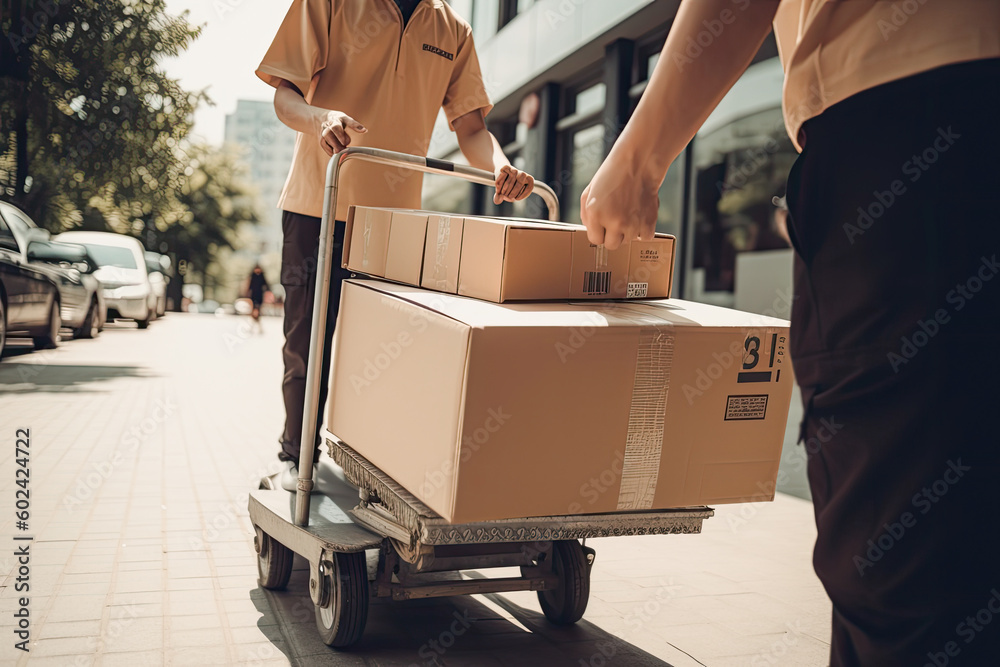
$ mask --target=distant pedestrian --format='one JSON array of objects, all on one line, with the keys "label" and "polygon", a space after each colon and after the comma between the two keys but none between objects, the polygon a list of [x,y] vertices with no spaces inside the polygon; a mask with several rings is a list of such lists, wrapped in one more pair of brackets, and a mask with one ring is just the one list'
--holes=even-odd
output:
[{"label": "distant pedestrian", "polygon": [[253,270],[250,276],[248,289],[249,297],[252,303],[252,308],[251,315],[253,322],[253,328],[262,333],[263,329],[260,319],[260,314],[261,306],[264,301],[265,294],[270,291],[270,287],[260,265],[256,265]]}]

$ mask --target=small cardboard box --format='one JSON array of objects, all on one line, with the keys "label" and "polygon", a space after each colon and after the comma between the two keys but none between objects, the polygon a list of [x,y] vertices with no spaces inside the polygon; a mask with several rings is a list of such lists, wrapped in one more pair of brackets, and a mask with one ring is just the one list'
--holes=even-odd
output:
[{"label": "small cardboard box", "polygon": [[539,223],[506,224],[486,218],[466,218],[464,225],[458,294],[495,302],[514,300],[555,300],[567,298],[570,292],[570,267],[566,264],[572,253],[572,236],[566,230]]},{"label": "small cardboard box", "polygon": [[330,430],[451,523],[551,515],[575,515],[772,499],[794,379],[787,358],[787,321],[678,300],[623,302],[497,304],[376,281],[349,280],[345,283],[335,342],[329,421]]},{"label": "small cardboard box", "polygon": [[422,276],[424,248],[427,231],[429,213],[420,211],[405,211],[397,210],[392,213],[386,260],[386,268],[384,277],[388,280],[414,285],[419,284]]},{"label": "small cardboard box", "polygon": [[676,240],[672,235],[658,234],[649,241],[634,240],[613,251],[591,244],[584,226],[519,219],[499,219],[466,217],[465,221],[459,276],[459,294],[496,302],[603,299],[669,298],[671,292]]},{"label": "small cardboard box", "polygon": [[355,272],[447,293],[463,295],[499,303],[515,301],[545,301],[575,299],[619,299],[664,298],[670,297],[676,241],[672,236],[660,234],[650,241],[635,240],[612,252],[589,243],[583,226],[531,220],[457,216],[421,211],[351,207],[348,223],[343,266]]},{"label": "small cardboard box", "polygon": [[429,214],[427,221],[426,241],[424,246],[422,275],[419,285],[425,288],[453,294],[457,293],[458,287],[460,262],[463,239],[464,218],[460,216],[453,216],[442,214]]},{"label": "small cardboard box", "polygon": [[350,206],[345,230],[344,267],[357,272],[377,277],[385,277],[385,272],[392,214],[392,209]]},{"label": "small cardboard box", "polygon": [[342,259],[342,267],[358,273],[416,285],[420,283],[423,260],[424,239],[426,235],[429,212],[413,210],[350,206],[346,225],[344,250]]}]

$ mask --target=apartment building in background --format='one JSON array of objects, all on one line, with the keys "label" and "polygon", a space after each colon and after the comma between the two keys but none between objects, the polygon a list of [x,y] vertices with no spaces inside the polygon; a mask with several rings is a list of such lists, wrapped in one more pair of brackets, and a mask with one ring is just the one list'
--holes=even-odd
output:
[{"label": "apartment building in background", "polygon": [[251,233],[256,235],[254,242],[248,245],[247,252],[263,256],[280,256],[282,240],[281,211],[276,207],[292,161],[296,133],[280,122],[270,101],[239,100],[235,111],[226,117],[224,141],[239,150],[249,170],[249,179],[256,188],[258,195],[260,222]]}]

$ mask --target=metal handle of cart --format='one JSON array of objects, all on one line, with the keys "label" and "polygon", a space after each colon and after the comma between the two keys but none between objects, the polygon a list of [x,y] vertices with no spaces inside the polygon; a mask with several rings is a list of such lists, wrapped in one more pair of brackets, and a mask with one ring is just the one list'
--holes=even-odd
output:
[{"label": "metal handle of cart", "polygon": [[[495,185],[495,176],[487,171],[438,159],[367,147],[350,147],[333,156],[328,165],[321,226],[311,335],[307,369],[303,418],[300,446],[300,459],[294,517],[295,525],[308,526],[310,498],[313,482],[314,444],[318,427],[319,401],[319,383],[326,379],[319,376],[325,343],[327,314],[333,256],[334,217],[336,216],[341,168],[349,161],[356,160],[398,167],[420,172],[457,177],[475,183],[490,186]],[[559,201],[555,192],[546,184],[535,181],[534,193],[541,197],[547,206],[549,219],[556,222],[559,212]]]}]

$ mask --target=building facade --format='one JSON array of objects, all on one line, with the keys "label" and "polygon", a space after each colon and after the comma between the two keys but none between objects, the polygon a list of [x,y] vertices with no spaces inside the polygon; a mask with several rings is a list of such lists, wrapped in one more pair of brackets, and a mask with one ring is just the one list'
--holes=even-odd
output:
[{"label": "building facade", "polygon": [[227,115],[224,139],[226,144],[235,147],[241,154],[249,170],[249,179],[258,192],[258,212],[261,222],[255,227],[256,240],[247,250],[262,256],[280,254],[282,241],[281,214],[277,204],[292,162],[295,139],[295,132],[280,122],[275,113],[273,103],[268,101],[238,100],[235,112]]},{"label": "building facade", "polygon": [[[670,0],[451,0],[452,6],[472,24],[487,87],[495,107],[486,120],[516,166],[550,184],[561,198],[561,220],[579,222],[579,198],[635,109],[658,59],[680,2]],[[784,193],[786,178],[797,155],[785,131],[781,110],[783,74],[772,35],[768,37],[749,68],[670,169],[660,192],[658,230],[675,235],[679,240],[673,296],[787,318],[791,308],[791,256],[782,209],[774,204]],[[424,205],[434,210],[482,214],[545,217],[539,199],[496,207],[484,188],[441,177],[426,179]],[[797,392],[788,424],[779,489],[808,498],[803,451],[795,443],[801,412]],[[432,156],[462,161],[456,140],[441,118],[431,146]],[[715,38],[706,25],[706,34],[688,44],[691,58]],[[746,5],[742,0],[733,0],[733,12]]]}]

